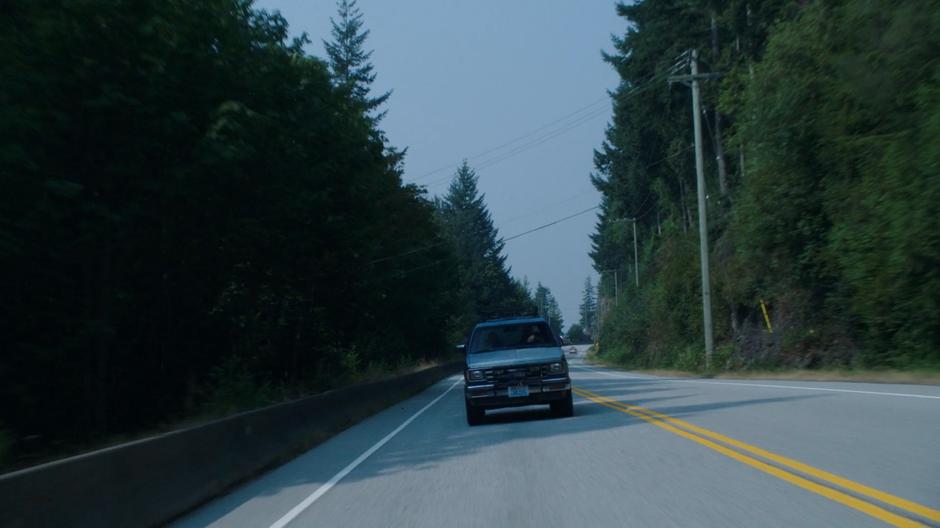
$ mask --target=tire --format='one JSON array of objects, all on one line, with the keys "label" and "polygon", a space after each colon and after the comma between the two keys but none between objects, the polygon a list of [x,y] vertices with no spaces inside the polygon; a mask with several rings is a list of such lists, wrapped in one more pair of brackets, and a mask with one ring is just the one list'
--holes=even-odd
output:
[{"label": "tire", "polygon": [[471,405],[470,405],[469,401],[465,401],[466,411],[466,416],[467,422],[469,426],[475,426],[481,424],[484,420],[485,414],[485,410],[481,408],[477,408]]},{"label": "tire", "polygon": [[573,398],[572,393],[569,389],[565,398],[550,403],[551,409],[558,417],[570,417],[574,415]]}]

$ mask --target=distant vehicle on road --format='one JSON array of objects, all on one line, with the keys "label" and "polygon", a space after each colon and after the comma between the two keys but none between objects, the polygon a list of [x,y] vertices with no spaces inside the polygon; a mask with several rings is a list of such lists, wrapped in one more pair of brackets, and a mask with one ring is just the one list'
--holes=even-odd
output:
[{"label": "distant vehicle on road", "polygon": [[567,355],[569,355],[573,356],[578,355],[578,350],[576,346],[571,346],[566,348]]},{"label": "distant vehicle on road", "polygon": [[457,348],[467,355],[464,374],[466,415],[469,426],[476,425],[483,421],[487,409],[548,403],[558,416],[573,416],[573,403],[567,362],[559,341],[542,317],[515,317],[489,321],[477,324],[466,342]]}]

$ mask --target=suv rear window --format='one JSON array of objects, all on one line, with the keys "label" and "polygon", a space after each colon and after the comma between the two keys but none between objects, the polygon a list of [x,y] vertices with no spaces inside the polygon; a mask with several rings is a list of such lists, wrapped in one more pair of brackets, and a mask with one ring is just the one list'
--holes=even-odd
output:
[{"label": "suv rear window", "polygon": [[544,323],[524,323],[482,327],[474,332],[469,352],[471,354],[500,350],[533,347],[558,346],[549,326]]}]

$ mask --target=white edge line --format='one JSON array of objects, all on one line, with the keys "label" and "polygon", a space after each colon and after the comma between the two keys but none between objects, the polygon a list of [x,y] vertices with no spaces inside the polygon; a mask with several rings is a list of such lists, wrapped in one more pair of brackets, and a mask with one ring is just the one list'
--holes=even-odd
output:
[{"label": "white edge line", "polygon": [[629,376],[582,366],[573,367],[591,371],[610,376],[628,379],[654,380],[667,382],[690,383],[756,387],[785,389],[817,391],[863,394],[885,396],[940,400],[940,396],[885,392],[855,390],[783,385],[769,384],[760,384],[736,382],[726,382],[699,380],[689,380],[653,377]]},{"label": "white edge line", "polygon": [[445,391],[410,417],[344,468],[274,523],[269,528],[283,528],[321,497],[358,466],[399,433],[419,416],[445,396],[463,380],[459,378]]}]

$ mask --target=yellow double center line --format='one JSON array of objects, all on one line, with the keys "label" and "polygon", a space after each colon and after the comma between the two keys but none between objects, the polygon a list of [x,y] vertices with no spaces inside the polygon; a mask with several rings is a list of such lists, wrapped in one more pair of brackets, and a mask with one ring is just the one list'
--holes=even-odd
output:
[{"label": "yellow double center line", "polygon": [[[874,517],[894,526],[905,527],[924,526],[918,522],[890,511],[881,506],[857,497],[862,496],[931,521],[940,523],[940,511],[890,494],[813,467],[803,463],[765,450],[647,408],[625,403],[576,387],[572,390],[580,396],[599,404],[639,418],[673,433],[693,441],[752,467]],[[763,461],[745,453],[762,457]]]}]

